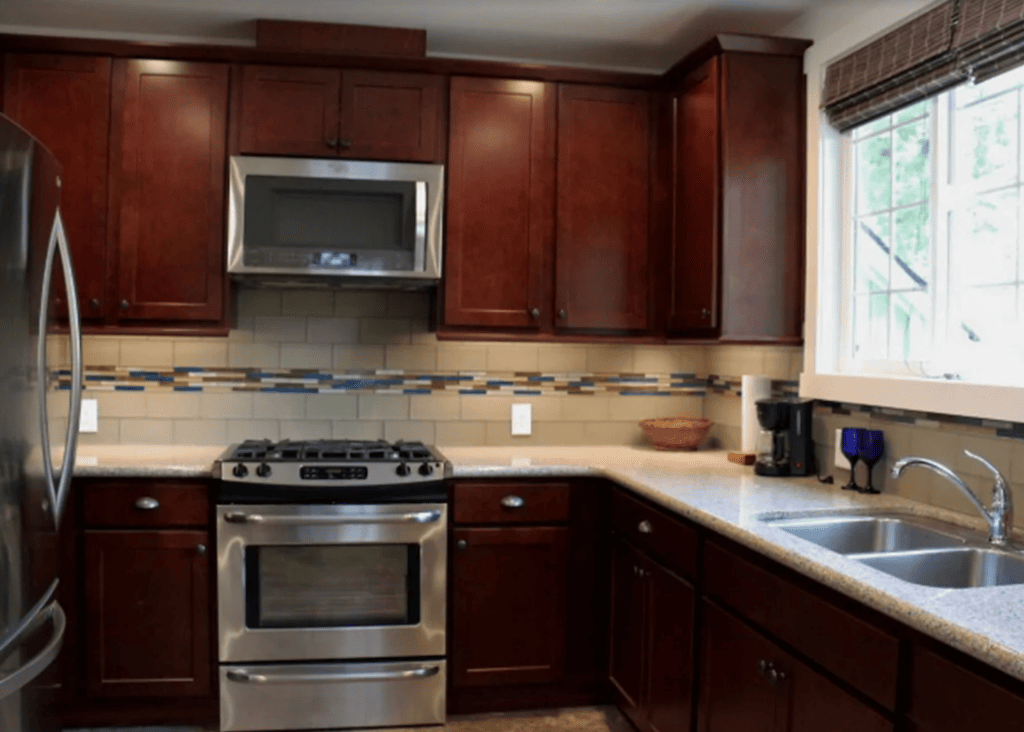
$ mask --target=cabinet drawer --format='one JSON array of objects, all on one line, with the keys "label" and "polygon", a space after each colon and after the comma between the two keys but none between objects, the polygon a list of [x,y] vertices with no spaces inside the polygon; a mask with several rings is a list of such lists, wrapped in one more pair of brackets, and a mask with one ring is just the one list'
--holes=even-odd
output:
[{"label": "cabinet drawer", "polygon": [[636,545],[660,558],[672,569],[693,578],[696,574],[697,534],[693,528],[667,513],[644,503],[617,489],[612,496],[612,514],[614,528],[631,539]]},{"label": "cabinet drawer", "polygon": [[704,554],[704,592],[732,607],[751,621],[773,634],[886,708],[895,709],[898,672],[899,640],[893,636],[761,567],[740,557],[713,541],[707,541]]},{"label": "cabinet drawer", "polygon": [[177,482],[156,482],[131,480],[88,484],[85,488],[84,503],[84,519],[87,527],[117,526],[122,527],[187,526],[207,526],[209,522],[208,493],[207,486],[202,483],[189,484]]},{"label": "cabinet drawer", "polygon": [[569,520],[571,486],[567,483],[545,483],[529,484],[509,482],[461,482],[454,485],[454,522],[459,523],[486,524],[531,523],[546,523],[565,522]]}]

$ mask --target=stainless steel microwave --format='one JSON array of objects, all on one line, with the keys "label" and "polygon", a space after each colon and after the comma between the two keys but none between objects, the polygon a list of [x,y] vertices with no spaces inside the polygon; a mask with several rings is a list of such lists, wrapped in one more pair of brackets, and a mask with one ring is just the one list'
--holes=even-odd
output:
[{"label": "stainless steel microwave", "polygon": [[227,271],[234,277],[284,283],[377,286],[426,286],[437,282],[441,275],[441,255],[444,165],[341,160],[232,156],[230,160]]}]

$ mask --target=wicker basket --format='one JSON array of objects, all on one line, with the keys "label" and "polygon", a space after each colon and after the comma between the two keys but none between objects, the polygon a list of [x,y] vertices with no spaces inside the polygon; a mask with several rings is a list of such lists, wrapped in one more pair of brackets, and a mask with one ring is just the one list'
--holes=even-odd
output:
[{"label": "wicker basket", "polygon": [[657,449],[670,450],[696,450],[703,441],[712,423],[709,419],[700,418],[670,417],[643,420],[639,423]]}]

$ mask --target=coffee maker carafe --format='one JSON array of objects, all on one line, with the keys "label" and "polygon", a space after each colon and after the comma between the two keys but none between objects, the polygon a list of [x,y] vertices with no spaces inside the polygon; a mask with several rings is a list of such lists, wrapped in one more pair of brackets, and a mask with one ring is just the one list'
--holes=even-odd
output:
[{"label": "coffee maker carafe", "polygon": [[811,436],[811,420],[813,412],[813,402],[787,399],[765,399],[756,402],[757,415],[761,430],[758,437],[757,456],[754,466],[756,474],[768,476],[804,476],[814,472],[814,454]]}]

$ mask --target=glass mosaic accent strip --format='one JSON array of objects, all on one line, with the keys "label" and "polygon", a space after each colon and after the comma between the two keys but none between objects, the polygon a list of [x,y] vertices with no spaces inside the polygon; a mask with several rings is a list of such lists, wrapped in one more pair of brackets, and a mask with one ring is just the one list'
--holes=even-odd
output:
[{"label": "glass mosaic accent strip", "polygon": [[950,432],[965,432],[973,434],[1024,440],[1024,423],[1015,423],[954,415],[853,404],[818,400],[815,410],[821,413],[846,416],[859,415],[867,415],[870,420],[883,423],[907,424]]}]

